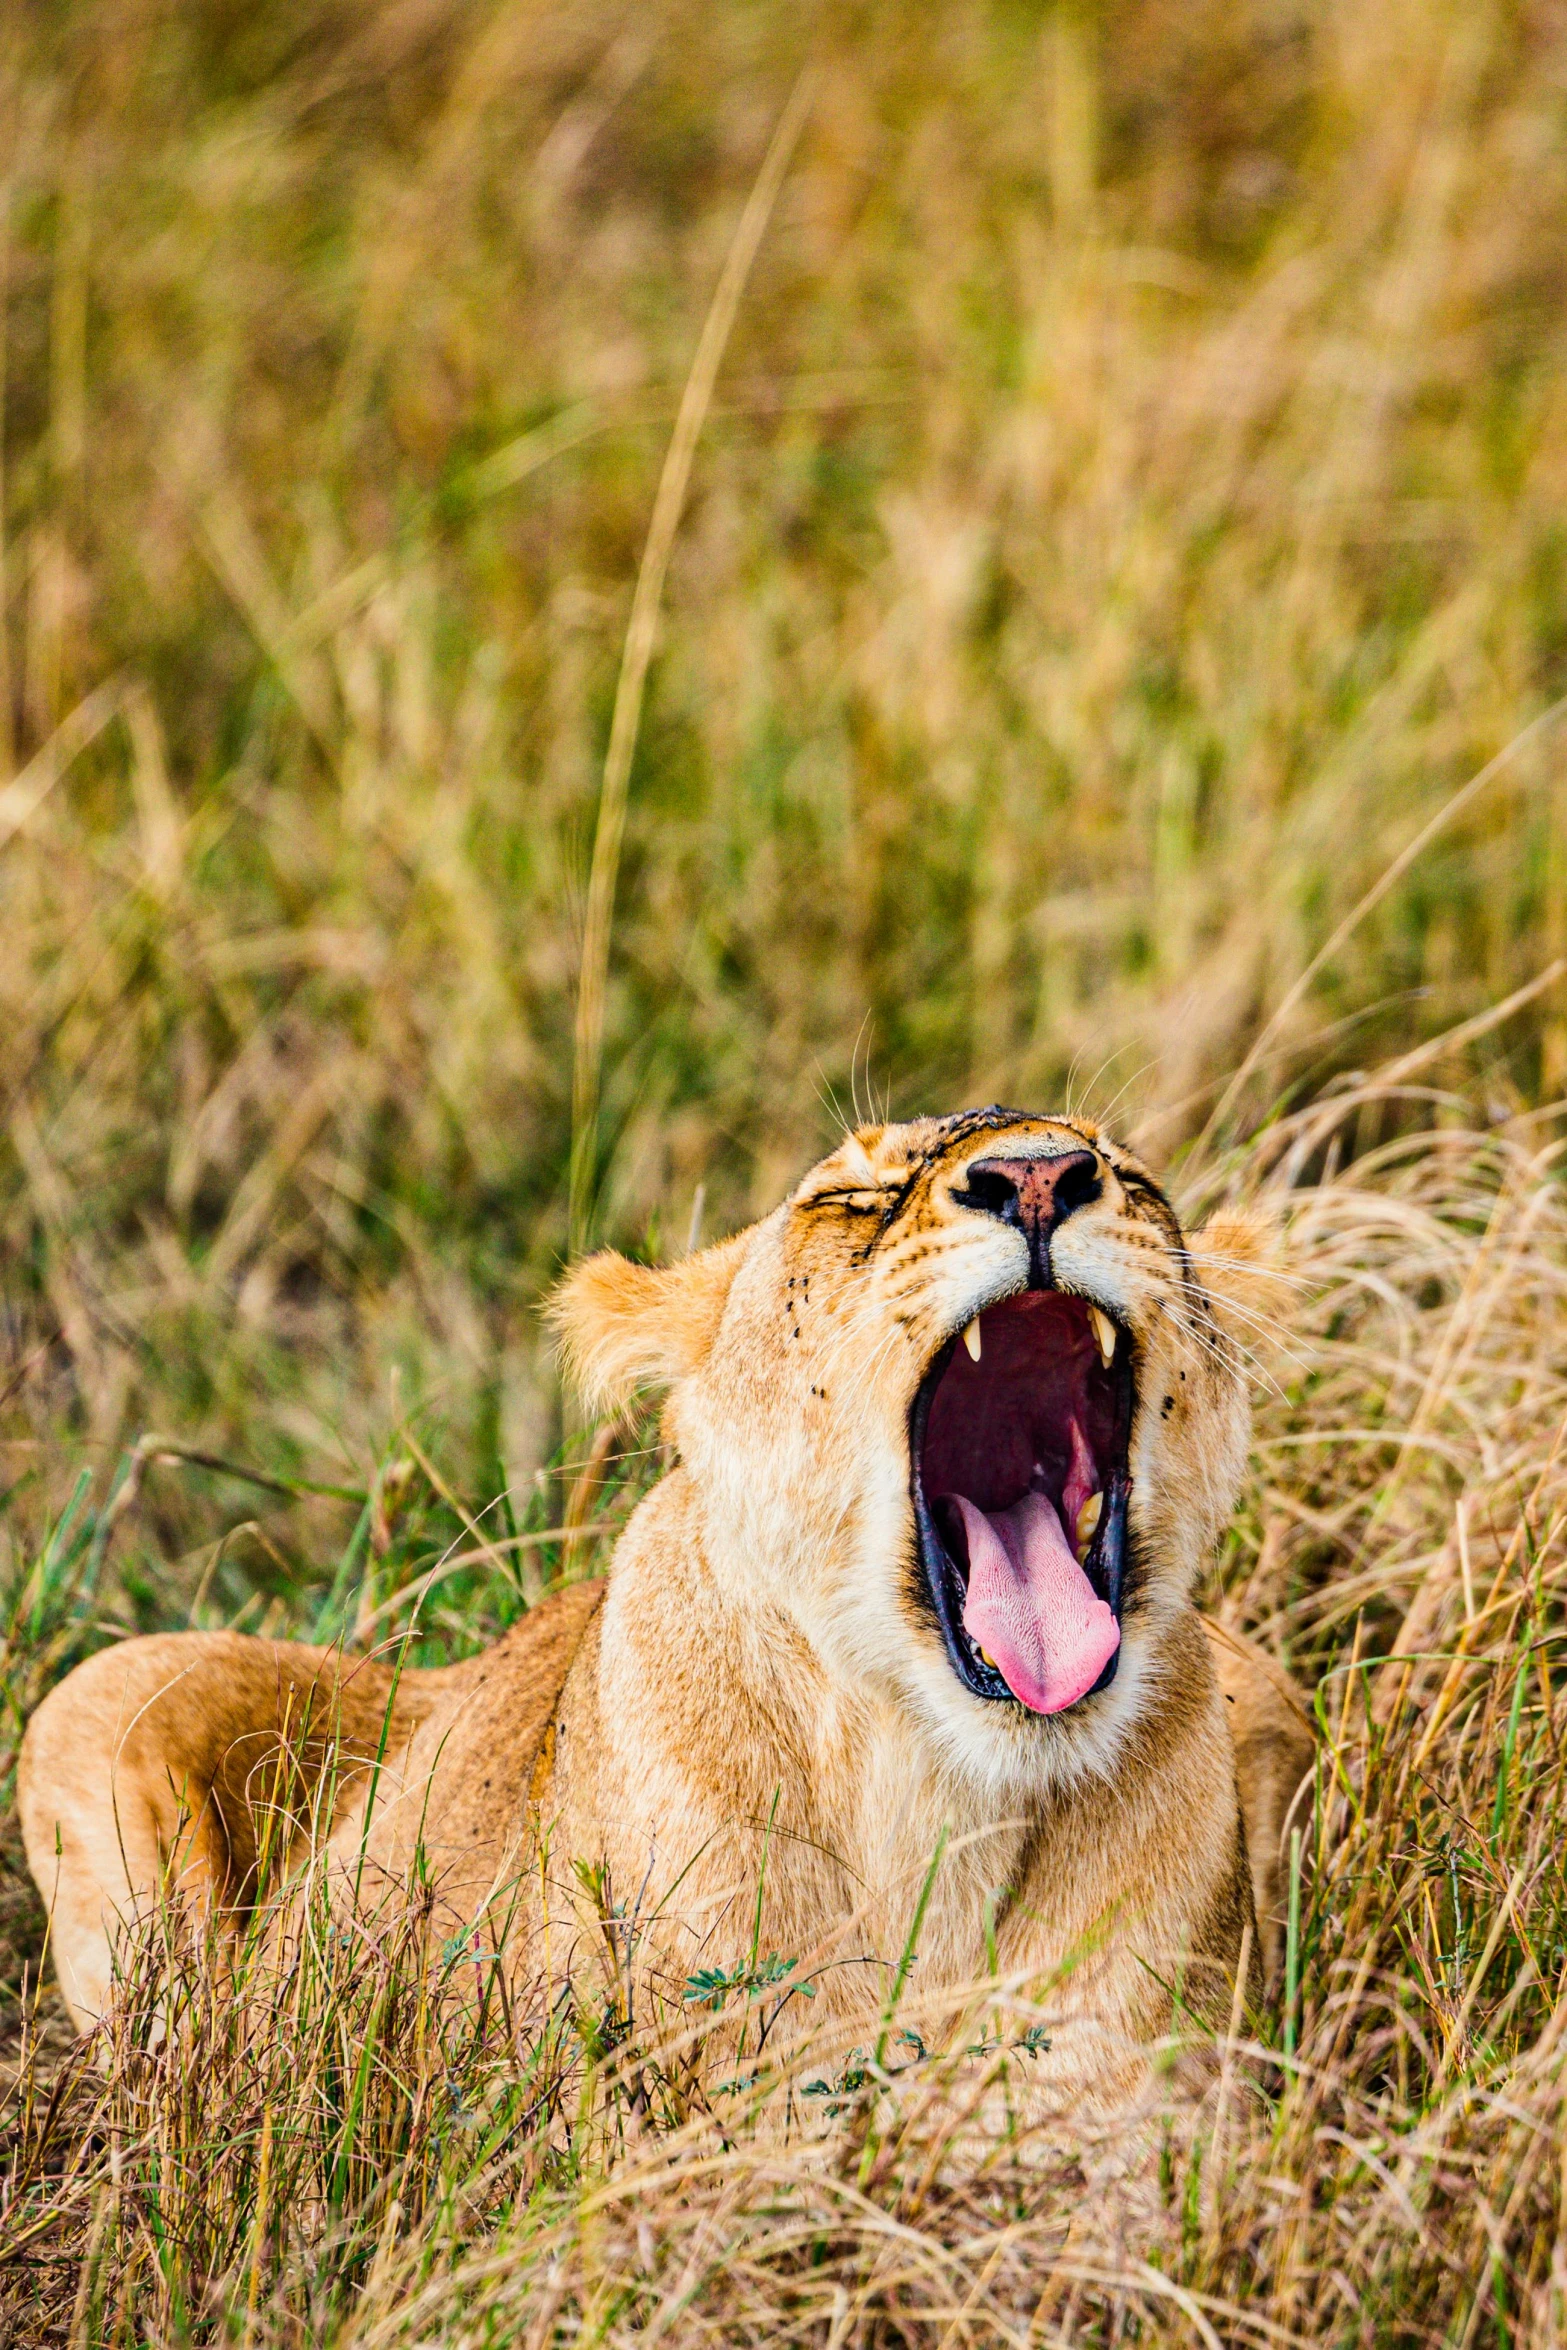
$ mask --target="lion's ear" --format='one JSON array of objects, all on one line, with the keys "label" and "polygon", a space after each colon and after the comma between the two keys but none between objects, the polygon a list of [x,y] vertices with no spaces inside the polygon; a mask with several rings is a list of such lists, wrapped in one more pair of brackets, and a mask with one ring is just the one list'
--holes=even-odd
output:
[{"label": "lion's ear", "polygon": [[1221,1319],[1244,1345],[1254,1350],[1261,1335],[1278,1332],[1281,1309],[1289,1295],[1290,1283],[1285,1267],[1285,1239],[1281,1219],[1260,1202],[1218,1209],[1188,1241],[1195,1268]]},{"label": "lion's ear", "polygon": [[556,1332],[571,1380],[593,1408],[606,1411],[624,1404],[643,1386],[666,1385],[698,1368],[711,1345],[749,1234],[743,1233],[664,1268],[638,1265],[610,1250],[585,1258],[564,1278],[545,1311]]}]

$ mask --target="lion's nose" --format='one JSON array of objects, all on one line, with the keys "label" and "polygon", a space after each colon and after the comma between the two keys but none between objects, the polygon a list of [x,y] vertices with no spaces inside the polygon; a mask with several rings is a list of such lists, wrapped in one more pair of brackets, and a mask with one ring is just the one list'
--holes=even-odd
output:
[{"label": "lion's nose", "polygon": [[1021,1230],[1028,1240],[1036,1277],[1044,1278],[1047,1244],[1059,1224],[1070,1214],[1101,1196],[1101,1166],[1097,1154],[1087,1148],[1048,1158],[992,1158],[972,1163],[968,1170],[966,1190],[954,1194],[960,1204],[982,1210]]}]

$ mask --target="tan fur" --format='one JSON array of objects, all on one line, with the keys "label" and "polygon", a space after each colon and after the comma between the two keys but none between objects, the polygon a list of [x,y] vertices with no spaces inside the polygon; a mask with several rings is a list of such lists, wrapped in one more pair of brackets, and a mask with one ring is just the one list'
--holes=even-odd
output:
[{"label": "tan fur", "polygon": [[573,1382],[590,1406],[603,1409],[625,1402],[643,1385],[666,1385],[697,1369],[711,1345],[746,1235],[742,1234],[671,1267],[649,1268],[608,1252],[586,1258],[565,1281],[548,1311],[560,1335]]},{"label": "tan fur", "polygon": [[1249,1865],[1266,1975],[1276,1979],[1282,1965],[1288,1901],[1288,1839],[1292,1829],[1305,1830],[1317,1741],[1311,1717],[1294,1683],[1273,1658],[1255,1642],[1205,1616],[1202,1620],[1227,1713],[1246,1828]]},{"label": "tan fur", "polygon": [[[109,1998],[115,1941],[165,1884],[242,1909],[256,1862],[247,1795],[270,1769],[293,1851],[317,1841],[364,1900],[395,1894],[418,1847],[438,1886],[438,1922],[504,1941],[519,1979],[581,1960],[597,1929],[571,1861],[598,1865],[602,1892],[641,1922],[643,1960],[676,2002],[688,1972],[745,1954],[765,1841],[764,1950],[830,1957],[809,2020],[862,2029],[877,2015],[929,1857],[946,1834],[910,1994],[927,2017],[985,1969],[988,1918],[1004,1972],[1035,1984],[1052,2018],[1047,2077],[1107,2096],[1169,2020],[1172,1982],[1190,2008],[1225,2015],[1256,1905],[1270,1953],[1277,1941],[1280,1828],[1310,1755],[1310,1725],[1288,1682],[1259,1650],[1201,1623],[1189,1594],[1233,1503],[1248,1440],[1245,1380],[1208,1291],[1266,1254],[1266,1238],[1229,1218],[1209,1284],[1161,1193],[1132,1158],[1083,1123],[1000,1111],[860,1131],[760,1225],[679,1265],[653,1270],[604,1255],[576,1268],[554,1310],[574,1372],[603,1405],[658,1382],[677,1463],[633,1513],[604,1586],[577,1587],[530,1614],[484,1657],[444,1672],[394,1675],[386,1665],[222,1634],[133,1640],[80,1668],[38,1709],[24,1746],[19,1795],[30,1863],[52,1908],[55,1957],[75,2015],[88,2024]],[[1061,1223],[1052,1247],[1056,1280],[1107,1305],[1138,1347],[1130,1528],[1142,1573],[1129,1597],[1112,1685],[1049,1718],[968,1694],[920,1603],[909,1488],[908,1408],[928,1364],[976,1311],[1026,1286],[1027,1248],[1017,1231],[956,1202],[969,1162],[1000,1151],[1044,1158],[1089,1143],[1100,1153],[1103,1194]],[[335,1749],[318,1728],[335,1707],[342,1725]]]}]

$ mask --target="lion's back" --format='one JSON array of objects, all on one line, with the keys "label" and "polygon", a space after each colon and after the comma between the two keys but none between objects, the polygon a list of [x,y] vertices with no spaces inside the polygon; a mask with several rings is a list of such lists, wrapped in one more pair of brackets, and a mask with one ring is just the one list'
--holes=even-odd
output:
[{"label": "lion's back", "polygon": [[477,1905],[518,1872],[541,1789],[548,1778],[555,1712],[568,1673],[584,1647],[595,1641],[605,1584],[595,1580],[566,1587],[527,1613],[488,1651],[445,1676],[445,1685],[401,1756],[338,1829],[333,1841],[340,1854],[363,1852],[368,1869],[396,1887],[404,1883],[417,1850],[439,1891],[442,1908],[467,1922]]}]

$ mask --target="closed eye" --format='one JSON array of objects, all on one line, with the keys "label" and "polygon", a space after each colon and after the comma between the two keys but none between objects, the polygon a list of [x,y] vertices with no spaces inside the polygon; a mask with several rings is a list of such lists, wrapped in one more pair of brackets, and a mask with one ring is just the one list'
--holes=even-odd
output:
[{"label": "closed eye", "polygon": [[801,1206],[812,1209],[829,1206],[844,1208],[853,1213],[868,1213],[883,1214],[892,1195],[887,1187],[854,1187],[821,1191],[800,1202]]}]

